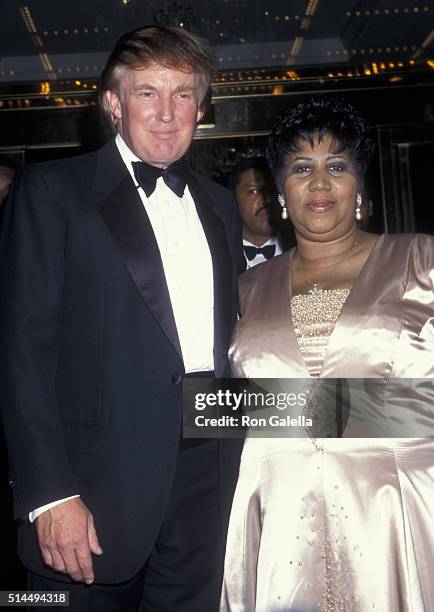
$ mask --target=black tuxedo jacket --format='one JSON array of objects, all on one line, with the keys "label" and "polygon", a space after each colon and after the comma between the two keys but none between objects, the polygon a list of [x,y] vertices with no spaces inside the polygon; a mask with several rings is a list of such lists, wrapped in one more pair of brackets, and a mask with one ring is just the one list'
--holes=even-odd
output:
[{"label": "black tuxedo jacket", "polygon": [[[22,517],[38,506],[78,493],[93,514],[104,555],[94,559],[97,582],[121,582],[131,577],[141,568],[157,537],[168,500],[176,462],[182,423],[182,381],[184,370],[180,346],[158,246],[139,195],[113,141],[97,152],[71,159],[29,166],[15,183],[3,213],[1,232],[0,321],[1,389],[2,415],[9,453],[16,517]],[[230,192],[194,172],[190,187],[212,254],[214,282],[215,372],[218,377],[227,375],[227,350],[238,308],[237,287],[238,262],[242,261],[240,221]],[[222,480],[223,531],[228,515],[240,444],[229,440],[220,443],[221,473],[228,476]],[[19,553],[26,566],[40,573],[44,573],[32,526],[24,523],[19,530]]]}]

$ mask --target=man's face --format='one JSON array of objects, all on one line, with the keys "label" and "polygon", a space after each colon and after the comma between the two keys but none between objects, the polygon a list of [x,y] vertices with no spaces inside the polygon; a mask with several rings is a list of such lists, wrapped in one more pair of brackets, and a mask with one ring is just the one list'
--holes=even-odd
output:
[{"label": "man's face", "polygon": [[107,96],[112,113],[117,122],[118,131],[131,150],[142,160],[156,167],[164,168],[184,155],[191,143],[197,123],[203,115],[198,106],[198,77],[195,73],[167,67],[157,64],[153,64],[147,67],[136,70],[126,70],[120,84],[120,92],[108,91]]},{"label": "man's face", "polygon": [[243,225],[243,237],[250,242],[259,246],[265,243],[276,231],[273,216],[272,204],[276,195],[276,190],[272,176],[270,172],[266,170],[248,169],[240,177],[240,179],[235,189],[235,196],[238,203]]}]

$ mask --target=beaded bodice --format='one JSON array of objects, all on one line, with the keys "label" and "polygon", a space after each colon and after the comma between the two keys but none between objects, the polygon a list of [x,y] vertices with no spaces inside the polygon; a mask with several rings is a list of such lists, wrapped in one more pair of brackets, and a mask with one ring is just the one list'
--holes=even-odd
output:
[{"label": "beaded bodice", "polygon": [[350,292],[350,289],[332,289],[294,296],[291,301],[291,309],[295,333],[307,368],[311,376],[319,376],[327,348],[330,334],[332,333],[335,323]]}]

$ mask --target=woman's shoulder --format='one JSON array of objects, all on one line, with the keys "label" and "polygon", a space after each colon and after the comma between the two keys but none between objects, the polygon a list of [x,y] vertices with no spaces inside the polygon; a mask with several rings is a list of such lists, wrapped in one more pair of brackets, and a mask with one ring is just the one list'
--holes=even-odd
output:
[{"label": "woman's shoulder", "polygon": [[384,234],[382,237],[384,247],[390,249],[389,254],[392,262],[400,261],[411,269],[416,276],[424,277],[434,269],[434,236],[420,233],[404,233],[402,234]]},{"label": "woman's shoulder", "polygon": [[283,274],[288,275],[289,261],[292,249],[267,261],[247,270],[247,271],[240,275],[239,281],[240,297],[240,302],[243,305],[248,295],[254,287],[259,288],[267,283],[277,281],[277,278]]},{"label": "woman's shoulder", "polygon": [[278,273],[281,269],[287,269],[289,257],[290,257],[291,251],[287,251],[279,255],[278,255],[267,261],[249,269],[240,275],[240,286],[251,286],[264,279],[269,278],[270,274]]},{"label": "woman's shoulder", "polygon": [[385,233],[379,235],[369,234],[371,239],[376,238],[373,242],[373,253],[378,257],[385,258],[392,257],[390,258],[398,257],[401,261],[403,257],[407,261],[420,253],[422,253],[429,258],[434,256],[434,236],[421,233],[411,233],[389,234]]},{"label": "woman's shoulder", "polygon": [[422,233],[403,233],[401,234],[383,234],[382,237],[385,244],[392,245],[401,248],[405,246],[409,248],[434,248],[434,236]]}]

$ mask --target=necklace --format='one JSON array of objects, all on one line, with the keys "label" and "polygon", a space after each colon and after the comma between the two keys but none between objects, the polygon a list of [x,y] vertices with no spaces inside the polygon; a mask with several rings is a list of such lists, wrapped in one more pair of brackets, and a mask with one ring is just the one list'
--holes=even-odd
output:
[{"label": "necklace", "polygon": [[[315,282],[310,279],[307,275],[304,268],[301,258],[297,250],[296,253],[299,264],[300,270],[304,278],[307,283],[311,288],[307,294],[316,295],[322,294],[325,290],[318,285],[325,283],[329,278],[332,274],[327,274],[323,277],[319,279]],[[357,234],[353,243],[351,247],[340,260],[330,266],[326,267],[332,271],[339,265],[352,253],[358,244],[359,234]],[[350,265],[348,263],[345,269],[350,269]]]}]

